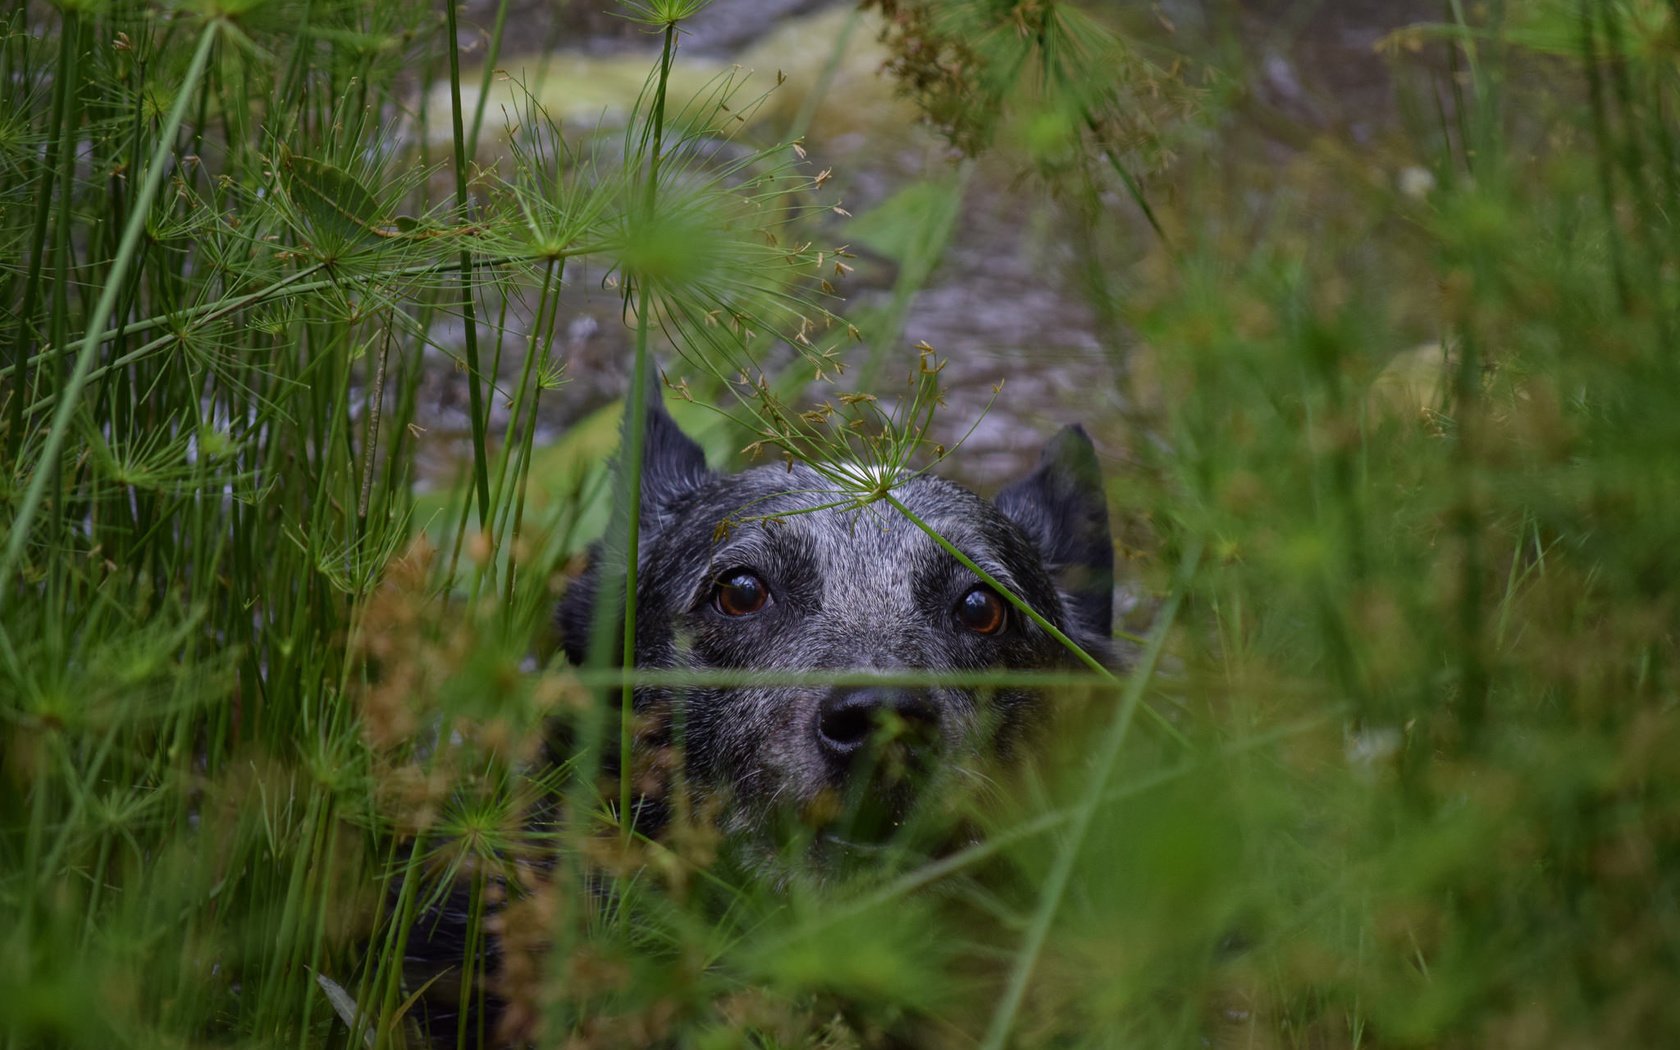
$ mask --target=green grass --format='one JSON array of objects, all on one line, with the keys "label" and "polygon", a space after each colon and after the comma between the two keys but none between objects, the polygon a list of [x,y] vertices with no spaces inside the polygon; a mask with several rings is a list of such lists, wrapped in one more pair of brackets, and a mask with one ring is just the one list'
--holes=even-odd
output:
[{"label": "green grass", "polygon": [[[543,447],[538,411],[571,376],[556,321],[584,265],[622,293],[637,392],[667,375],[722,450],[859,457],[883,475],[929,467],[941,357],[898,346],[908,305],[952,235],[954,193],[907,192],[860,226],[903,264],[885,309],[850,317],[832,287],[848,238],[816,168],[745,120],[764,88],[728,73],[692,99],[669,91],[686,2],[626,7],[666,44],[626,127],[562,136],[534,102],[499,161],[488,162],[498,115],[470,109],[452,10],[282,0],[165,6],[12,4],[0,22],[0,1046],[406,1045],[403,922],[455,882],[488,917],[506,882],[520,889],[501,917],[515,1027],[551,1046],[1660,1046],[1680,1035],[1680,651],[1680,405],[1676,6],[1652,1],[1461,6],[1390,41],[1403,104],[1392,139],[1362,150],[1313,131],[1287,168],[1253,163],[1243,70],[1231,52],[1110,22],[1104,10],[932,0],[891,5],[890,71],[973,161],[952,169],[953,187],[995,164],[1052,193],[1103,336],[1127,354],[1124,416],[1085,421],[1131,468],[1109,484],[1133,585],[1152,600],[1144,657],[1127,676],[1071,675],[1049,684],[1062,724],[1042,755],[985,804],[952,800],[976,838],[938,854],[913,835],[865,869],[821,882],[763,878],[676,785],[673,830],[651,843],[617,825],[635,785],[596,778],[605,751],[630,752],[629,683],[608,652],[580,669],[549,653],[552,604],[587,541],[636,517],[600,468],[614,425],[601,415]],[[428,369],[467,373],[460,478],[417,491]],[[448,116],[414,109],[432,75],[454,86]],[[836,473],[837,500],[892,502],[885,490]],[[560,768],[535,761],[555,724],[574,739]],[[559,830],[535,832],[531,813],[564,796]],[[791,400],[816,375],[828,408]]]}]

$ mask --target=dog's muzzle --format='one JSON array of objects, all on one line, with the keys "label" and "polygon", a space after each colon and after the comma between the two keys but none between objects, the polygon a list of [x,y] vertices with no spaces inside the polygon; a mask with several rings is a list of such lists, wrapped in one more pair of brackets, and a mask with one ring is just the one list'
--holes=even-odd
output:
[{"label": "dog's muzzle", "polygon": [[886,842],[907,819],[943,747],[942,707],[927,692],[909,689],[867,686],[834,689],[820,701],[812,729],[816,746],[826,760],[840,810],[825,821],[827,838],[853,845]]},{"label": "dog's muzzle", "polygon": [[875,743],[884,746],[897,745],[913,756],[937,749],[941,740],[939,707],[925,692],[897,688],[864,687],[835,689],[825,697],[819,708],[815,734],[823,753],[842,768],[848,768]]}]

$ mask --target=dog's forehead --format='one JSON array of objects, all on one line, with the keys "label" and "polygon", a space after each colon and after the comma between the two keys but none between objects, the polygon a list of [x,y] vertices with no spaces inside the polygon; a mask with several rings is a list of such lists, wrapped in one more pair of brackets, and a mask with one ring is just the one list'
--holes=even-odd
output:
[{"label": "dog's forehead", "polygon": [[[742,520],[776,518],[792,522],[803,518],[817,528],[851,529],[861,526],[920,533],[913,523],[882,499],[859,506],[856,487],[839,483],[806,465],[755,468],[739,475],[723,494],[739,506],[734,515]],[[893,487],[890,494],[924,522],[943,534],[948,530],[961,532],[979,516],[996,516],[992,504],[959,485],[925,473],[908,478]]]},{"label": "dog's forehead", "polygon": [[[815,557],[833,569],[854,569],[877,577],[886,565],[896,563],[903,569],[954,561],[917,523],[883,500],[857,505],[854,492],[807,466],[760,467],[726,480],[695,508],[717,537],[712,559],[727,561],[737,553],[751,558],[794,549]],[[906,479],[892,489],[892,496],[920,521],[990,570],[1009,577],[1012,569],[994,559],[999,531],[1011,528],[992,504],[958,485],[928,474]]]}]

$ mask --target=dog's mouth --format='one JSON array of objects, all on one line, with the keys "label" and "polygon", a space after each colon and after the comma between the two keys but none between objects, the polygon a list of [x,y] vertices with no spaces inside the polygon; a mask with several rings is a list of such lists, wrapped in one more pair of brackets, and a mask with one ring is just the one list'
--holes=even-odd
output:
[{"label": "dog's mouth", "polygon": [[895,846],[914,834],[923,814],[925,777],[905,778],[873,776],[850,779],[837,787],[824,790],[803,810],[803,821],[820,853],[836,851],[853,856],[875,856]]},{"label": "dog's mouth", "polygon": [[[801,802],[781,813],[790,836],[782,839],[785,846],[800,842],[820,867],[848,867],[853,860],[866,865],[886,854],[916,849],[939,834],[941,786],[955,756],[931,723],[914,722],[907,725],[890,724],[869,729],[869,739],[838,759],[829,748],[827,767],[818,784],[800,790]],[[833,737],[843,736],[842,728],[830,723],[825,730]],[[849,735],[861,739],[865,731],[859,730]]]},{"label": "dog's mouth", "polygon": [[879,872],[882,867],[921,863],[952,854],[981,840],[981,832],[974,822],[927,794],[847,813],[817,831],[811,840],[809,858],[820,869],[843,878],[848,873]]},{"label": "dog's mouth", "polygon": [[901,834],[914,813],[919,793],[912,784],[900,784],[886,789],[871,789],[872,785],[864,785],[862,790],[851,792],[853,797],[838,821],[824,833],[860,845],[882,845]]}]

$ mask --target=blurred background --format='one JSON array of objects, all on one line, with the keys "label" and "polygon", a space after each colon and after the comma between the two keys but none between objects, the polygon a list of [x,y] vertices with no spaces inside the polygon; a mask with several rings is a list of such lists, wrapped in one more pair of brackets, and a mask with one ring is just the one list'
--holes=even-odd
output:
[{"label": "blurred background", "polygon": [[[1147,266],[1171,249],[1121,183],[1076,186],[1070,157],[1043,165],[1023,136],[1004,139],[971,159],[918,109],[912,90],[892,76],[889,19],[880,6],[777,0],[716,0],[685,21],[679,34],[680,82],[691,91],[734,65],[752,73],[748,95],[786,79],[750,118],[753,141],[799,138],[807,173],[830,172],[823,197],[851,214],[829,214],[822,232],[859,253],[835,304],[851,317],[881,318],[881,333],[851,362],[859,389],[914,367],[914,344],[923,340],[950,359],[942,388],[950,402],[933,433],[948,445],[974,429],[946,470],[982,489],[1027,469],[1043,436],[1071,421],[1102,429],[1104,455],[1122,472],[1132,436],[1112,424],[1124,414],[1153,412],[1147,347],[1120,307],[1147,279]],[[1441,14],[1441,4],[1424,0],[1233,3],[1090,4],[1091,13],[1122,32],[1155,93],[1140,100],[1131,159],[1157,219],[1181,234],[1233,208],[1257,225],[1298,207],[1319,224],[1364,211],[1363,192],[1430,177],[1432,134],[1415,137],[1455,107],[1444,50],[1414,46],[1396,63],[1391,34]],[[561,3],[468,4],[462,34],[464,60],[501,71],[479,160],[495,164],[504,116],[519,115],[513,83],[530,92],[574,135],[624,125],[660,45],[660,34],[593,3]],[[542,409],[550,435],[622,393],[630,380],[618,292],[587,271],[576,274],[561,320],[571,384]],[[467,437],[464,376],[439,367],[428,392],[444,434]],[[1407,338],[1420,343],[1437,335],[1426,290],[1396,285],[1394,296],[1420,298]],[[494,58],[489,56],[498,16],[506,20]],[[1002,380],[1009,394],[993,403],[992,388]]]}]

